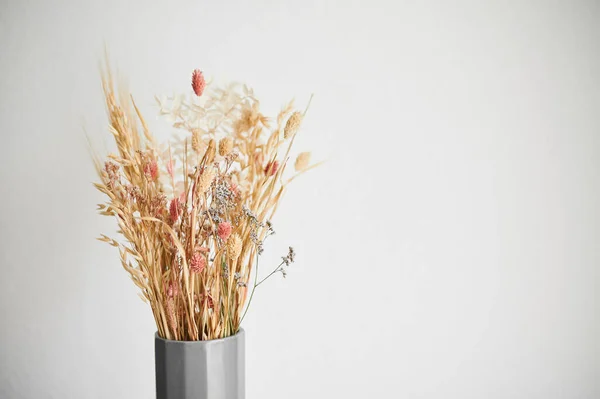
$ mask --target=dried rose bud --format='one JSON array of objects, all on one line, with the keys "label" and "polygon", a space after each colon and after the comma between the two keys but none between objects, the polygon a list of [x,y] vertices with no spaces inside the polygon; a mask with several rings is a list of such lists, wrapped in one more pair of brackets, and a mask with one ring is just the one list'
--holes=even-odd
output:
[{"label": "dried rose bud", "polygon": [[206,259],[204,255],[203,255],[199,252],[195,252],[190,260],[190,269],[193,273],[197,274],[201,273],[204,269],[206,265]]},{"label": "dried rose bud", "polygon": [[303,117],[301,112],[295,111],[288,120],[284,129],[284,138],[287,139],[291,137],[295,134],[296,134],[300,127]]},{"label": "dried rose bud", "polygon": [[219,223],[218,227],[217,234],[221,240],[226,241],[229,237],[232,231],[232,227],[230,223],[228,222],[221,222],[223,223]]},{"label": "dried rose bud", "polygon": [[201,96],[203,94],[206,84],[206,82],[202,72],[198,69],[197,69],[193,71],[192,78],[192,87],[194,92],[197,96]]},{"label": "dried rose bud", "polygon": [[298,156],[295,162],[295,170],[297,171],[301,171],[305,170],[308,166],[310,161],[310,152],[303,152],[298,155]]},{"label": "dried rose bud", "polygon": [[233,142],[232,138],[228,137],[226,137],[219,141],[219,153],[221,156],[225,156],[231,153],[233,148]]},{"label": "dried rose bud", "polygon": [[279,163],[276,159],[275,161],[269,162],[265,168],[264,170],[265,174],[269,176],[273,176],[277,171],[279,167]]}]

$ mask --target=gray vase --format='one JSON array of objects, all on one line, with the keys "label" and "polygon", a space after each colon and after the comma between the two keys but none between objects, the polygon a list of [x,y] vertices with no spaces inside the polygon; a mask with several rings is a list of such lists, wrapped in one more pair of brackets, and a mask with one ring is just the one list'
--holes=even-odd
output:
[{"label": "gray vase", "polygon": [[241,328],[236,335],[227,338],[205,341],[177,341],[162,339],[156,333],[155,340],[155,355],[156,389],[157,399],[245,399],[245,349],[244,332]]}]

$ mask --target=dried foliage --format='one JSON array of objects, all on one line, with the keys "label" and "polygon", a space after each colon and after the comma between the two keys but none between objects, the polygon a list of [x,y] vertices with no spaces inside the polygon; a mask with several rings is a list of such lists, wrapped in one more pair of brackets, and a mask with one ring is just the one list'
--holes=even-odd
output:
[{"label": "dried foliage", "polygon": [[224,88],[212,87],[198,69],[192,75],[192,95],[158,99],[161,114],[170,119],[174,127],[184,134],[161,146],[157,143],[130,95],[116,91],[113,78],[107,66],[103,76],[103,86],[111,131],[119,153],[109,155],[105,162],[95,161],[102,182],[94,185],[109,198],[106,203],[98,205],[99,213],[116,218],[124,244],[104,235],[98,239],[118,248],[122,265],[140,290],[142,299],[151,306],[160,337],[177,340],[207,340],[230,336],[237,332],[256,288],[272,275],[281,272],[284,276],[295,255],[292,247],[275,270],[259,281],[258,262],[265,239],[274,232],[270,221],[276,211],[290,180],[317,165],[309,165],[309,153],[301,153],[295,163],[296,173],[284,180],[292,146],[305,113],[297,112],[291,102],[273,119],[264,116],[252,90],[244,85],[232,84]]}]

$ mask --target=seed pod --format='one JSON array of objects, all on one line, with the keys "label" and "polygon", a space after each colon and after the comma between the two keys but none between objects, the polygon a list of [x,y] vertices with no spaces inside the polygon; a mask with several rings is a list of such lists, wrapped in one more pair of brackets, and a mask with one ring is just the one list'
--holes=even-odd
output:
[{"label": "seed pod", "polygon": [[233,260],[236,260],[239,256],[241,252],[242,248],[242,242],[240,238],[237,234],[235,234],[228,240],[227,245],[227,253],[229,258]]},{"label": "seed pod", "polygon": [[210,187],[215,177],[216,173],[214,169],[209,168],[205,168],[201,175],[200,175],[197,186],[197,190],[198,194],[204,194]]},{"label": "seed pod", "polygon": [[192,148],[195,152],[199,154],[201,150],[201,133],[200,129],[196,128],[192,129],[192,138],[191,145],[192,143]]},{"label": "seed pod", "polygon": [[232,138],[228,137],[226,137],[219,141],[219,153],[221,156],[225,156],[231,153],[231,152],[233,148],[233,142]]},{"label": "seed pod", "polygon": [[194,92],[197,96],[201,96],[203,93],[206,86],[206,82],[202,72],[198,69],[197,69],[193,71],[192,78],[192,87]]},{"label": "seed pod", "polygon": [[173,298],[169,298],[166,303],[166,307],[167,319],[171,332],[175,333],[176,332],[178,327],[177,323],[174,300]]},{"label": "seed pod", "polygon": [[303,117],[301,112],[295,111],[288,120],[284,129],[284,139],[287,139],[291,137],[296,134],[300,127]]},{"label": "seed pod", "polygon": [[298,155],[298,156],[295,162],[295,170],[297,171],[301,171],[305,170],[308,166],[310,161],[310,152],[303,152]]}]

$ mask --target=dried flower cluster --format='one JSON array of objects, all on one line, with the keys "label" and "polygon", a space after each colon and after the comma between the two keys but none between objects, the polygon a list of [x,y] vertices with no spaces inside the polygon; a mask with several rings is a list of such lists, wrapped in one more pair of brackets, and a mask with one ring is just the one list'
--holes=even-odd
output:
[{"label": "dried flower cluster", "polygon": [[274,120],[263,115],[251,89],[234,83],[224,88],[212,87],[198,69],[193,72],[191,85],[194,94],[158,100],[161,111],[183,135],[162,146],[156,142],[129,94],[115,92],[113,79],[107,67],[103,84],[111,131],[118,149],[118,154],[111,154],[105,162],[95,159],[101,182],[94,186],[108,197],[107,202],[98,206],[101,214],[115,217],[125,244],[103,235],[100,239],[119,249],[122,264],[141,291],[142,300],[150,304],[160,337],[178,340],[205,340],[226,337],[237,332],[256,288],[272,275],[281,272],[294,261],[295,253],[291,248],[280,264],[260,281],[257,260],[266,238],[275,232],[270,222],[289,182],[299,174],[311,169],[309,153],[301,153],[295,161],[296,174],[284,179],[292,145],[301,125],[304,114],[295,110],[290,102]]}]

